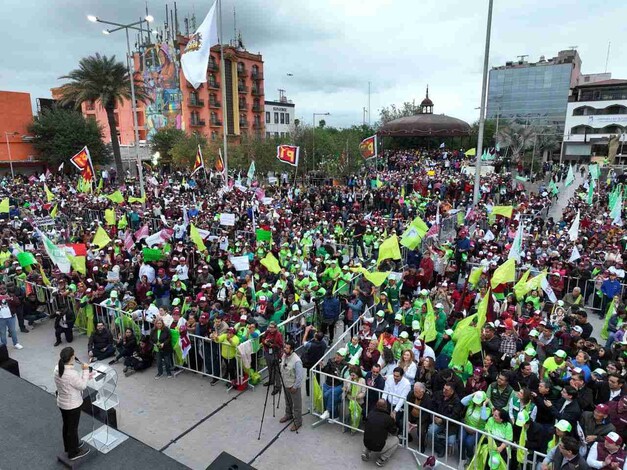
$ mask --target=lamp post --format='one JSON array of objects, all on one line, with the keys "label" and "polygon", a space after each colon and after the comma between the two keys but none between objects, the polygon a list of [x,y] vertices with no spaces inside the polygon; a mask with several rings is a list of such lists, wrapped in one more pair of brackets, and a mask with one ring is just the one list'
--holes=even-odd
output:
[{"label": "lamp post", "polygon": [[313,117],[312,122],[313,126],[312,131],[312,170],[315,170],[315,130],[316,126],[315,119],[316,121],[316,116],[328,116],[330,115],[329,111],[324,113],[313,113]]},{"label": "lamp post", "polygon": [[9,137],[12,136],[19,135],[19,132],[15,131],[11,132],[5,132],[5,136],[7,144],[8,156],[9,158],[10,168],[12,179],[14,179],[14,171],[13,167],[11,151],[10,146],[10,142]]},{"label": "lamp post", "polygon": [[139,148],[139,139],[136,101],[134,79],[134,64],[131,68],[131,52],[129,34],[129,29],[137,30],[143,33],[142,25],[146,22],[146,30],[150,35],[148,26],[155,18],[151,15],[147,15],[138,21],[126,25],[103,20],[93,15],[87,15],[89,21],[96,23],[96,22],[114,26],[116,28],[103,30],[103,34],[107,35],[125,29],[127,45],[127,65],[131,86],[132,112],[133,116],[134,136],[134,141],[140,186],[141,197],[145,196],[145,191],[143,171]]},{"label": "lamp post", "polygon": [[490,41],[493,4],[493,0],[489,0],[488,5],[488,13],[486,34],[483,69],[482,81],[481,104],[477,146],[476,151],[475,176],[473,203],[474,207],[478,204],[480,197],[481,171],[481,157],[483,150],[483,141],[485,125],[485,115],[488,72]]}]

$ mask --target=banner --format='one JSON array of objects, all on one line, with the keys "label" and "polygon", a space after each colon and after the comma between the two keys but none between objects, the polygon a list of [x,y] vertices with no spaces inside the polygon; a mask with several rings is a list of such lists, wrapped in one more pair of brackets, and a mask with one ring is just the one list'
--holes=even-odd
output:
[{"label": "banner", "polygon": [[230,260],[237,272],[238,271],[248,271],[250,268],[249,261],[249,257],[247,256],[240,256],[236,257],[231,257]]},{"label": "banner", "polygon": [[362,140],[359,146],[359,150],[362,157],[366,160],[377,157],[377,136],[376,134],[363,140]]},{"label": "banner", "polygon": [[277,159],[283,162],[297,167],[299,158],[299,147],[291,145],[278,145],[277,148]]},{"label": "banner", "polygon": [[80,170],[82,176],[85,181],[92,182],[94,178],[94,172],[92,164],[91,159],[87,146],[86,146],[70,159],[71,163],[78,169]]},{"label": "banner", "polygon": [[221,215],[220,213],[220,225],[230,226],[234,226],[235,224],[235,214],[226,213],[222,213]]},{"label": "banner", "polygon": [[207,71],[210,54],[210,48],[214,45],[219,43],[218,35],[216,3],[215,1],[204,20],[195,33],[191,35],[186,45],[181,58],[181,66],[185,77],[190,84],[196,89],[203,83],[207,83]]}]

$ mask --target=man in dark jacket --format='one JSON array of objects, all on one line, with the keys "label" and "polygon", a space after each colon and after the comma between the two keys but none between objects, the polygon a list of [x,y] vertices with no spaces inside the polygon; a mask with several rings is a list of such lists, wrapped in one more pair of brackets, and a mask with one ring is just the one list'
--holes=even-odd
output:
[{"label": "man in dark jacket", "polygon": [[[442,391],[436,391],[433,396],[433,411],[438,414],[456,421],[461,421],[464,412],[464,408],[457,394],[456,394],[452,384],[448,383],[443,386]],[[428,428],[428,434],[434,442],[434,448],[438,457],[443,457],[445,453],[445,440],[447,445],[455,445],[459,432],[458,425],[450,423],[447,426],[443,419],[436,416]],[[448,432],[448,435],[443,434]]]},{"label": "man in dark jacket", "polygon": [[577,390],[569,385],[562,389],[561,398],[554,403],[550,401],[545,402],[554,418],[557,420],[563,419],[569,422],[574,430],[581,416],[581,410],[577,400],[578,396]]},{"label": "man in dark jacket", "polygon": [[[579,443],[577,439],[571,436],[564,436],[558,446],[552,454],[552,468],[558,470],[563,469],[588,470],[589,467],[584,456],[579,455]],[[542,465],[542,469],[544,470],[545,465]]]},{"label": "man in dark jacket", "polygon": [[[324,340],[324,336],[322,332],[316,332],[314,336],[310,341],[306,341],[307,337],[307,333],[303,336],[304,351],[302,358],[302,363],[306,370],[306,392],[307,396],[310,396],[310,370],[322,357],[326,351],[328,346]],[[307,326],[306,333],[313,327],[311,326]]]},{"label": "man in dark jacket", "polygon": [[605,436],[611,432],[615,431],[615,427],[611,422],[609,418],[609,406],[605,404],[600,404],[595,407],[594,411],[583,411],[580,422],[582,429],[585,435],[585,439],[589,449],[594,442],[603,442]]},{"label": "man in dark jacket", "polygon": [[326,335],[328,330],[330,343],[333,342],[335,330],[335,325],[340,315],[340,303],[338,297],[333,295],[331,290],[328,290],[321,306],[322,316],[322,323],[321,328],[323,333]]},{"label": "man in dark jacket", "polygon": [[397,429],[395,421],[390,415],[387,410],[387,402],[380,398],[376,403],[375,408],[368,415],[365,423],[364,440],[364,445],[365,449],[361,456],[363,461],[369,461],[373,452],[381,453],[376,463],[381,467],[391,458],[397,449],[399,441],[397,435]]},{"label": "man in dark jacket", "polygon": [[106,329],[104,323],[98,322],[96,326],[96,330],[89,339],[88,346],[88,353],[90,358],[90,362],[94,362],[100,360],[113,356],[115,352],[115,348],[113,342],[113,338],[109,330]]},{"label": "man in dark jacket", "polygon": [[[371,371],[368,372],[365,377],[365,381],[367,386],[383,391],[385,386],[385,380],[380,373],[381,367],[378,363],[372,366]],[[371,410],[375,409],[375,404],[381,398],[381,393],[368,389],[367,392],[367,398],[365,402],[364,413],[364,417],[367,417]]]}]

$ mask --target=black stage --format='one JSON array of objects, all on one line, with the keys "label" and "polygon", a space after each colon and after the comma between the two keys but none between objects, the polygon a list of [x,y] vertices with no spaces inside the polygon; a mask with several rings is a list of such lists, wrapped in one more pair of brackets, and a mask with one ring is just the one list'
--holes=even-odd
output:
[{"label": "black stage", "polygon": [[[35,469],[40,470],[65,468],[57,459],[57,454],[64,452],[61,432],[62,422],[60,412],[56,405],[55,397],[36,386],[5,371],[0,368],[0,469],[5,470],[14,470]],[[102,454],[92,447],[90,454],[76,462],[76,468],[109,470],[119,468],[160,470],[175,470],[188,468],[164,454],[130,437],[107,454]],[[78,436],[83,437],[92,431],[92,416],[82,413]],[[102,425],[96,421],[96,428]]]}]

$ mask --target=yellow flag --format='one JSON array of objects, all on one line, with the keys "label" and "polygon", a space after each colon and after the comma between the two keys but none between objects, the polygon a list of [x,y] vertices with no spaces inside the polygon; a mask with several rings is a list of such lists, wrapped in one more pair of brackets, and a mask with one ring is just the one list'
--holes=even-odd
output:
[{"label": "yellow flag", "polygon": [[136,197],[132,197],[132,196],[128,198],[128,202],[131,203],[139,202],[140,203],[145,203],[145,194],[141,196],[143,197],[138,198]]},{"label": "yellow flag", "polygon": [[504,283],[515,282],[515,259],[511,258],[513,259],[509,259],[496,269],[492,277],[491,281],[491,285],[493,289],[499,285]]},{"label": "yellow flag", "polygon": [[96,232],[92,241],[92,245],[94,245],[100,249],[101,249],[111,242],[110,238],[104,229],[100,226],[99,226],[97,231]]},{"label": "yellow flag", "polygon": [[110,200],[115,203],[120,204],[124,202],[124,198],[122,194],[119,190],[116,190],[115,192],[111,194],[106,196]]},{"label": "yellow flag", "polygon": [[514,292],[518,300],[522,299],[526,293],[527,292],[526,288],[527,282],[531,271],[529,268],[521,277],[519,281],[515,284],[514,288]]},{"label": "yellow flag", "polygon": [[41,265],[39,267],[41,276],[43,281],[44,285],[48,286],[52,285],[51,284],[43,269]]},{"label": "yellow flag", "polygon": [[483,268],[484,267],[480,266],[478,267],[474,267],[471,272],[469,276],[468,281],[472,286],[476,286],[481,278],[481,276],[483,272]]},{"label": "yellow flag", "polygon": [[191,224],[190,227],[190,239],[195,243],[198,250],[202,252],[206,250],[206,247],[202,238],[198,230],[194,225],[195,224]]},{"label": "yellow flag", "polygon": [[386,280],[389,275],[390,275],[391,271],[383,272],[370,272],[366,269],[362,267],[358,269],[358,272],[361,272],[367,280],[368,280],[374,285],[378,287]]},{"label": "yellow flag", "polygon": [[527,285],[527,291],[524,293],[540,288],[543,280],[547,277],[547,270],[544,270],[543,272],[532,278],[532,279],[527,282],[526,287]]},{"label": "yellow flag", "polygon": [[117,227],[118,225],[118,229],[125,229],[128,225],[126,214],[123,214],[119,221],[118,222]]},{"label": "yellow flag", "polygon": [[377,262],[377,265],[381,263],[383,260],[388,259],[398,260],[401,259],[400,247],[399,246],[398,239],[396,235],[392,235],[381,244],[379,248],[379,254]]},{"label": "yellow flag", "polygon": [[58,208],[58,204],[56,204],[52,210],[50,211],[50,215],[53,219],[54,218],[57,216]]},{"label": "yellow flag", "polygon": [[75,256],[68,254],[67,253],[67,258],[69,259],[72,269],[84,275],[86,275],[86,257],[84,256]]},{"label": "yellow flag", "polygon": [[107,225],[114,226],[116,223],[116,216],[115,209],[106,209],[104,212],[104,219]]},{"label": "yellow flag", "polygon": [[261,260],[261,264],[265,266],[268,270],[269,271],[276,274],[280,272],[281,270],[279,263],[279,262],[274,255],[270,252]]},{"label": "yellow flag", "polygon": [[10,209],[10,207],[9,198],[4,198],[0,203],[0,213],[9,213]]},{"label": "yellow flag", "polygon": [[102,191],[103,187],[103,178],[100,178],[99,182],[97,186],[97,192],[100,193]]},{"label": "yellow flag", "polygon": [[44,190],[46,195],[47,201],[47,202],[51,202],[54,198],[54,194],[50,191],[46,184],[44,182]]},{"label": "yellow flag", "polygon": [[511,219],[513,211],[513,206],[494,206],[492,210],[492,214],[496,215],[500,215]]}]

